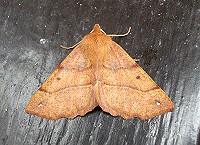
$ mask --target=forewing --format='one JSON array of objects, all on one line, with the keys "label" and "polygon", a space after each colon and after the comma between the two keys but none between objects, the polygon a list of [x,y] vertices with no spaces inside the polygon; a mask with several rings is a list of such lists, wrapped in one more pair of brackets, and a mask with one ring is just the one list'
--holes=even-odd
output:
[{"label": "forewing", "polygon": [[148,119],[162,114],[169,111],[173,110],[174,106],[172,102],[169,98],[164,92],[150,77],[118,44],[112,42],[109,49],[109,53],[104,57],[101,72],[101,78],[99,86],[100,90],[100,94],[97,100],[99,104],[103,110],[110,113],[114,116],[121,116],[127,119],[134,117],[137,117],[141,119]]},{"label": "forewing", "polygon": [[26,113],[37,115],[37,116],[49,119],[58,119],[63,117],[66,118],[73,118],[79,115],[83,115],[90,111],[98,105],[93,95],[92,84],[94,80],[94,75],[92,69],[92,65],[90,61],[87,57],[84,52],[85,48],[81,44],[75,48],[63,61],[40,88],[31,99],[26,108]]}]

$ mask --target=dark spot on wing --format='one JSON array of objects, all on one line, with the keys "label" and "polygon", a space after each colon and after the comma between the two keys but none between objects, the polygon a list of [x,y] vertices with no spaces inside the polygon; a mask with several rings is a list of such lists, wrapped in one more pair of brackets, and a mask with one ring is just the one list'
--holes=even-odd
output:
[{"label": "dark spot on wing", "polygon": [[139,74],[137,77],[136,75],[136,79],[140,79],[140,78]]}]

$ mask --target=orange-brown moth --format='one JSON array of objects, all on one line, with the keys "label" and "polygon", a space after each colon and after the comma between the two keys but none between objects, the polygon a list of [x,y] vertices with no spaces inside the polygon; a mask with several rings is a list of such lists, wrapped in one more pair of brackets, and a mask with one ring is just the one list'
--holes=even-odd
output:
[{"label": "orange-brown moth", "polygon": [[173,110],[174,106],[171,100],[165,93],[150,77],[118,44],[113,41],[110,36],[105,34],[98,24],[96,24],[90,34],[86,35],[82,40],[66,58],[62,62],[46,81],[32,97],[26,108],[26,112],[44,118],[50,119],[69,118],[73,118],[79,115],[82,116],[99,105],[104,110],[114,116],[121,116],[126,119],[129,119],[133,117],[137,117],[141,119],[149,119],[162,114]]}]

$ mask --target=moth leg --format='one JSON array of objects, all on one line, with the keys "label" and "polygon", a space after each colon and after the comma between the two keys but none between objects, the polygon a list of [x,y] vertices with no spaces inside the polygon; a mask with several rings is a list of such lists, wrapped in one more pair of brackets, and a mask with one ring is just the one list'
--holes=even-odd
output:
[{"label": "moth leg", "polygon": [[141,60],[139,59],[132,59],[136,62],[139,62]]}]

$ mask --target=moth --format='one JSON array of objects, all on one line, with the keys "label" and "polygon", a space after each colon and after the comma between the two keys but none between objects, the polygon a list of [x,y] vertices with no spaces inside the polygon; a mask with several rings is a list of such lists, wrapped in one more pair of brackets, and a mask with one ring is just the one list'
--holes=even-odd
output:
[{"label": "moth", "polygon": [[120,116],[126,119],[129,119],[135,117],[142,119],[149,119],[173,110],[174,109],[174,105],[170,99],[165,93],[150,77],[124,50],[124,49],[112,40],[110,35],[108,35],[102,30],[98,24],[95,24],[93,30],[80,41],[80,42],[66,58],[61,63],[34,95],[31,99],[26,108],[26,112],[46,119],[55,120],[61,118],[68,118],[72,119],[79,115],[82,116],[91,111],[98,105],[102,108],[102,110],[109,113],[114,116]]}]

